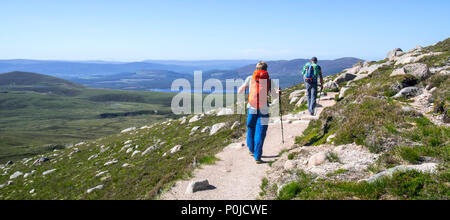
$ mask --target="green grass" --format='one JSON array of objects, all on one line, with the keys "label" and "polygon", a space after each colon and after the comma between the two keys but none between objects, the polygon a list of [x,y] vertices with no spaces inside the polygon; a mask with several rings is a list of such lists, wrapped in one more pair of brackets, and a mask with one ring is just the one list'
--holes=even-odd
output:
[{"label": "green grass", "polygon": [[373,183],[360,182],[362,183],[350,182],[330,181],[321,179],[314,181],[312,177],[307,178],[303,178],[299,181],[292,182],[283,187],[278,195],[277,199],[284,200],[300,199],[301,200],[357,200],[361,199],[366,200],[394,199],[417,200],[425,199],[430,200],[434,199],[447,200],[450,196],[450,192],[446,184],[450,179],[450,174],[446,172],[434,175],[430,174],[425,174],[415,171],[408,171],[395,173],[392,178],[384,178]]},{"label": "green grass", "polygon": [[[48,151],[55,145],[63,145],[87,140],[91,140],[116,133],[128,127],[140,127],[163,119],[176,117],[170,112],[170,102],[173,94],[149,92],[135,92],[94,89],[81,89],[79,94],[74,96],[53,95],[26,91],[15,91],[1,94],[0,99],[0,162],[19,159]],[[109,100],[93,101],[92,97],[113,97],[117,95],[121,100]],[[134,116],[111,117],[101,118],[101,114],[114,115],[134,114]],[[130,97],[134,99],[126,100]],[[140,101],[135,98],[140,97]],[[140,112],[145,114],[135,114]]]},{"label": "green grass", "polygon": [[220,160],[220,159],[214,156],[204,156],[199,159],[199,163],[202,164],[211,165],[217,163],[215,162]]},{"label": "green grass", "polygon": [[[24,173],[36,170],[36,174],[26,180],[22,177],[15,179],[13,185],[0,189],[0,199],[10,200],[15,199],[149,199],[155,199],[170,184],[177,180],[191,177],[194,169],[192,163],[195,158],[200,158],[200,163],[211,163],[217,159],[211,156],[219,152],[232,141],[241,136],[244,130],[225,128],[212,137],[207,133],[198,132],[191,136],[191,128],[195,126],[206,127],[217,123],[224,122],[231,124],[239,119],[238,115],[231,116],[206,116],[199,121],[189,124],[180,125],[178,120],[167,123],[155,123],[152,128],[140,129],[134,132],[112,135],[78,146],[81,152],[68,156],[73,149],[64,149],[60,151],[44,154],[52,160],[39,166],[34,166],[17,161],[10,172],[20,171]],[[132,147],[138,146],[135,150],[143,151],[152,146],[157,146],[151,153],[143,156],[138,154],[134,157],[125,151],[120,151],[127,140],[131,140]],[[182,145],[182,149],[178,153],[161,156],[170,150],[174,145]],[[105,185],[104,189],[87,195],[86,190],[101,184]],[[95,176],[98,171],[109,171],[108,178],[103,180]],[[44,177],[40,174],[48,169],[58,169],[55,173]],[[0,184],[9,181],[9,175],[0,176]],[[116,159],[119,163],[104,167],[104,163]],[[87,159],[94,154],[100,154],[97,158],[91,160]],[[36,190],[35,196],[28,193],[32,188]],[[101,153],[101,145],[110,150]],[[125,168],[121,166],[126,162],[132,166]]]}]

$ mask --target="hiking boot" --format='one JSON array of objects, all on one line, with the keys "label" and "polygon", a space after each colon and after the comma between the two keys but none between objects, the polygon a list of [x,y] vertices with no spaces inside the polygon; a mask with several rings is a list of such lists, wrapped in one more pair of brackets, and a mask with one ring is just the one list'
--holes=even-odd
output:
[{"label": "hiking boot", "polygon": [[249,151],[249,155],[253,157],[254,157],[254,153],[250,152]]},{"label": "hiking boot", "polygon": [[262,164],[262,160],[258,160],[257,159],[256,164]]}]

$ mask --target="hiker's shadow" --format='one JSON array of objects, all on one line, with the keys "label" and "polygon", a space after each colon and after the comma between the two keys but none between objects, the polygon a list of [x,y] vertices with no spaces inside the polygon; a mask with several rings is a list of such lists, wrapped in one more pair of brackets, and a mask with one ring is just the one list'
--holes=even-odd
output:
[{"label": "hiker's shadow", "polygon": [[199,190],[199,192],[202,191],[208,191],[217,189],[218,188],[212,185],[208,185],[208,186],[201,190]]},{"label": "hiker's shadow", "polygon": [[271,159],[280,157],[278,155],[274,155],[272,156],[262,156],[262,158]]}]

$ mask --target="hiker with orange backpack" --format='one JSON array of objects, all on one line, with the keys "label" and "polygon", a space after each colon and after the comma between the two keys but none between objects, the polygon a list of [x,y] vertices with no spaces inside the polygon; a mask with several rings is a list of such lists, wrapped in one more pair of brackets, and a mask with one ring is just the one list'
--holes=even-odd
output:
[{"label": "hiker with orange backpack", "polygon": [[[247,143],[250,153],[258,164],[262,163],[263,146],[268,127],[269,119],[269,111],[268,96],[271,90],[272,82],[267,71],[268,65],[264,62],[260,62],[256,65],[256,69],[253,74],[246,79],[244,84],[239,88],[238,93],[242,94],[249,87],[247,125]],[[278,90],[278,94],[280,94],[282,90]]]},{"label": "hiker with orange backpack", "polygon": [[303,68],[302,73],[305,84],[307,97],[308,109],[310,113],[310,115],[315,116],[316,101],[317,96],[318,80],[316,80],[320,77],[321,88],[321,92],[323,89],[323,85],[324,85],[321,67],[317,64],[318,62],[317,58],[313,57],[310,62],[306,63]]}]

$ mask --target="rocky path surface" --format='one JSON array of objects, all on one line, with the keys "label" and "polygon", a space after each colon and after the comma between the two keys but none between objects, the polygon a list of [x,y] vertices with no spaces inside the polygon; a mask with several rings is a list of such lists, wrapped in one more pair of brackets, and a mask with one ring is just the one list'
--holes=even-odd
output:
[{"label": "rocky path surface", "polygon": [[[225,148],[223,151],[215,156],[221,160],[212,165],[205,165],[201,168],[194,171],[194,179],[177,181],[171,189],[161,195],[160,199],[169,200],[252,200],[257,199],[260,191],[261,180],[266,176],[266,172],[270,169],[269,162],[277,159],[280,152],[285,149],[291,148],[294,144],[296,136],[300,136],[307,127],[310,120],[318,118],[318,116],[311,117],[308,113],[302,112],[295,115],[288,115],[284,117],[284,131],[285,143],[282,145],[281,132],[281,126],[279,121],[270,124],[263,150],[263,164],[256,164],[254,160],[249,154],[248,150],[245,143],[245,135],[240,141]],[[208,190],[200,191],[193,193],[185,193],[191,181],[208,179],[210,186]],[[327,93],[329,94],[320,101],[320,106],[317,110],[319,115],[324,108],[334,105],[336,101],[332,100],[336,93]]]},{"label": "rocky path surface", "polygon": [[435,124],[441,126],[450,126],[450,124],[446,123],[444,123],[443,119],[443,115],[437,115],[433,114],[434,109],[433,105],[434,104],[429,101],[432,96],[432,94],[433,90],[428,91],[427,89],[421,89],[422,91],[421,95],[415,96],[412,100],[414,101],[410,104],[415,110],[421,113],[431,121]]}]

